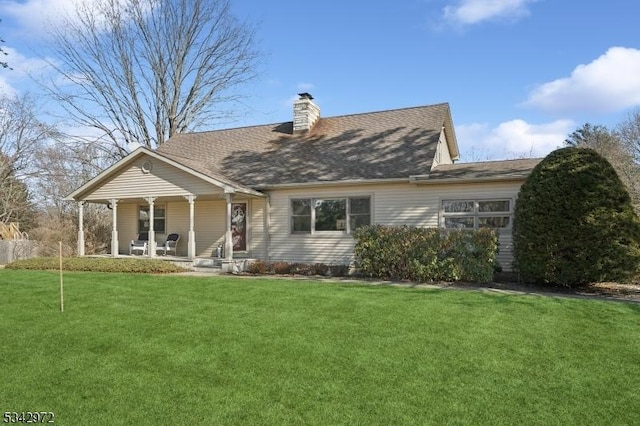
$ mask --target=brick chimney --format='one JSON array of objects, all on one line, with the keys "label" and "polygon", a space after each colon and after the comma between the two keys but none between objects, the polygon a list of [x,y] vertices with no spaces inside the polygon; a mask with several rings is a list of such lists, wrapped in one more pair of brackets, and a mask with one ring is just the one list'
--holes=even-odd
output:
[{"label": "brick chimney", "polygon": [[294,108],[293,131],[294,134],[298,134],[305,133],[311,130],[320,117],[320,109],[313,101],[313,97],[308,93],[299,93],[300,98],[294,102]]}]

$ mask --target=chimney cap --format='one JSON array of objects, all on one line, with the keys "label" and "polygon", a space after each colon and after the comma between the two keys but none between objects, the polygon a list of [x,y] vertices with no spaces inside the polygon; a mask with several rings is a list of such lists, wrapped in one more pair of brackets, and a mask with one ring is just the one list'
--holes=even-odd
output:
[{"label": "chimney cap", "polygon": [[313,96],[310,94],[306,92],[302,93],[299,93],[300,98],[301,100],[304,99],[313,100]]}]

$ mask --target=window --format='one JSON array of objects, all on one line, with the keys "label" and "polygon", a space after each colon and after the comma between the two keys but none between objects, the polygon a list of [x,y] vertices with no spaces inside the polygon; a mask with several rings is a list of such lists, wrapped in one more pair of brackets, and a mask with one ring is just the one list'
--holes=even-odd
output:
[{"label": "window", "polygon": [[470,229],[474,229],[486,227],[491,228],[510,228],[512,220],[511,200],[444,200],[442,203],[442,223],[445,228]]},{"label": "window", "polygon": [[370,205],[370,197],[353,197],[349,199],[349,216],[350,230],[354,230],[362,226],[370,225],[371,220]]},{"label": "window", "polygon": [[298,200],[292,200],[292,232],[311,232],[311,199],[300,199]]},{"label": "window", "polygon": [[[166,211],[165,206],[154,206],[154,232],[162,234],[165,233]],[[139,206],[138,223],[138,232],[145,232],[149,231],[150,214],[149,213],[149,206]]]},{"label": "window", "polygon": [[369,225],[371,221],[370,197],[340,197],[328,198],[304,199],[291,199],[291,233],[338,232],[349,233],[361,226]]},{"label": "window", "polygon": [[346,231],[346,199],[314,199],[315,217],[315,231]]}]

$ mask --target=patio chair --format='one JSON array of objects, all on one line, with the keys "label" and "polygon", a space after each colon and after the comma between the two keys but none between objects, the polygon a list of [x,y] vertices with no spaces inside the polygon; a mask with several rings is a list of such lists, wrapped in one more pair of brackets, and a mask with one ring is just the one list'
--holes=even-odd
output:
[{"label": "patio chair", "polygon": [[172,251],[175,256],[177,253],[177,244],[180,239],[180,235],[176,233],[172,233],[167,236],[166,240],[163,244],[158,244],[156,248],[156,252],[162,252],[163,255],[166,255]]},{"label": "patio chair", "polygon": [[139,254],[143,255],[147,254],[148,246],[148,232],[141,232],[138,236],[137,240],[131,240],[130,244],[129,253],[131,256],[135,252],[140,252]]}]

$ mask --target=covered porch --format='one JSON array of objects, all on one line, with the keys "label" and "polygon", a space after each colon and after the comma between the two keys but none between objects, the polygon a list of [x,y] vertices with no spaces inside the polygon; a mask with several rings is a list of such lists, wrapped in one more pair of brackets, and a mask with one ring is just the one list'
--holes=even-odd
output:
[{"label": "covered porch", "polygon": [[[112,226],[110,255],[114,257],[125,256],[164,257],[169,254],[177,258],[193,261],[199,258],[209,259],[216,258],[228,263],[235,259],[250,258],[264,258],[266,254],[266,197],[261,193],[234,183],[219,176],[215,178],[176,162],[144,148],[135,151],[66,197],[79,203],[77,251],[79,256],[85,256],[84,219],[84,206],[88,203],[98,203],[106,205],[110,209]],[[160,248],[170,234],[179,236],[175,249],[167,252]],[[132,243],[140,238],[142,233],[146,238],[146,244],[133,251]]]},{"label": "covered porch", "polygon": [[[154,260],[172,263],[185,268],[194,272],[200,272],[204,274],[211,274],[231,272],[231,273],[246,271],[251,263],[258,259],[250,258],[244,258],[235,257],[230,260],[224,258],[208,257],[198,257],[191,259],[186,256],[167,255],[154,257]],[[140,260],[149,259],[148,256],[121,254],[114,257],[110,254],[101,254],[87,255],[84,257],[95,258],[106,258],[128,260]]]}]

